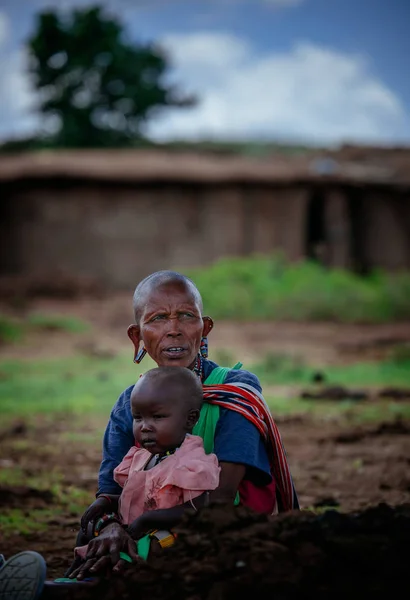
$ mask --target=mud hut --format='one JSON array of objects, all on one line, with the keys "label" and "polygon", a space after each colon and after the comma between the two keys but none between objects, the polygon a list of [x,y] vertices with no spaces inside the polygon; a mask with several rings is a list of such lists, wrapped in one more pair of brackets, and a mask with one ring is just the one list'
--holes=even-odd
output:
[{"label": "mud hut", "polygon": [[256,158],[152,150],[40,152],[0,156],[0,238],[2,242],[0,276],[52,275],[56,272],[88,277],[114,288],[128,287],[131,273],[133,281],[159,268],[185,268],[208,264],[223,256],[280,251],[292,261],[307,257],[315,258],[327,265],[350,268],[363,272],[373,268],[398,269],[410,267],[410,150],[359,150],[352,148],[336,153],[311,153],[290,159],[283,156]]}]

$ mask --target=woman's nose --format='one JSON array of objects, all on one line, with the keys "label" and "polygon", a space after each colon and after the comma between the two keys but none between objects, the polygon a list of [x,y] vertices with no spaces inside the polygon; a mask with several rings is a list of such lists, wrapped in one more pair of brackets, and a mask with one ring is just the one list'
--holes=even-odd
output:
[{"label": "woman's nose", "polygon": [[180,323],[178,318],[172,318],[168,320],[168,330],[167,335],[174,336],[172,337],[176,336],[181,335],[180,327]]}]

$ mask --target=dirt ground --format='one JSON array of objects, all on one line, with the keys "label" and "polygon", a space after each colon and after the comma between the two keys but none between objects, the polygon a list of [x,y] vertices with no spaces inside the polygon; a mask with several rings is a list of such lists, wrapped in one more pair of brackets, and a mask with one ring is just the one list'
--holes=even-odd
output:
[{"label": "dirt ground", "polygon": [[[245,510],[215,507],[189,517],[180,528],[177,547],[127,580],[99,591],[101,597],[135,597],[136,589],[142,598],[184,598],[217,600],[254,592],[280,599],[313,597],[322,598],[378,598],[392,592],[398,584],[410,587],[406,569],[410,531],[410,422],[399,420],[363,426],[351,423],[297,416],[278,420],[302,509],[300,513],[274,517],[254,515]],[[231,351],[244,362],[274,350],[304,356],[318,364],[354,361],[366,357],[377,358],[396,343],[410,342],[410,324],[365,327],[322,324],[250,323],[244,324],[217,323],[212,337],[213,347]],[[86,419],[75,424],[77,440],[69,442],[65,436],[74,424],[63,417],[50,428],[47,422],[40,420],[28,427],[22,422],[0,429],[0,467],[20,468],[28,480],[58,469],[62,474],[61,487],[80,484],[92,500],[100,458],[100,442],[90,443],[97,425]],[[32,356],[34,347],[38,357],[75,352],[79,344],[92,344],[96,351],[123,349],[128,342],[123,332],[130,321],[129,297],[124,295],[109,303],[93,300],[73,302],[39,301],[32,309],[76,315],[93,323],[97,327],[85,338],[53,332],[32,334],[23,348],[1,347],[0,357]],[[45,530],[36,533],[2,536],[0,552],[7,556],[24,549],[38,550],[47,559],[49,578],[61,576],[70,561],[79,519],[79,510],[66,507],[59,516],[50,519]],[[59,502],[58,493],[52,490],[40,492],[29,485],[18,487],[4,483],[0,487],[0,508],[22,508],[29,520],[35,509],[46,508]],[[319,511],[334,506],[339,511]]]},{"label": "dirt ground", "polygon": [[[231,352],[234,358],[247,365],[270,352],[302,357],[318,365],[353,362],[358,360],[383,358],[388,350],[398,344],[410,342],[410,322],[373,325],[340,324],[334,323],[255,322],[216,321],[209,339],[211,352],[220,349]],[[48,331],[46,340],[43,332],[29,332],[25,338],[24,345],[0,346],[0,358],[43,358],[68,355],[85,348],[96,353],[114,353],[131,347],[126,334],[127,326],[133,322],[132,305],[132,291],[96,297],[81,297],[74,299],[37,298],[16,308],[0,302],[1,314],[24,318],[26,314],[57,315],[73,316],[92,324],[90,332],[68,335],[58,331]]]}]

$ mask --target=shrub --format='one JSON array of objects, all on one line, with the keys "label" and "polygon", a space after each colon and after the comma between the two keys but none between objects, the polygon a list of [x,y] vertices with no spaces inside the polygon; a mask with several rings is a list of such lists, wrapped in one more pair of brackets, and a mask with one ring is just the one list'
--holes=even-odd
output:
[{"label": "shrub", "polygon": [[205,312],[218,319],[239,319],[246,320],[263,319],[305,321],[336,321],[348,323],[378,323],[410,318],[410,272],[388,273],[377,271],[365,277],[340,269],[328,269],[316,263],[307,261],[289,264],[282,256],[255,256],[250,257],[222,259],[208,267],[186,272],[196,283],[202,294]]}]

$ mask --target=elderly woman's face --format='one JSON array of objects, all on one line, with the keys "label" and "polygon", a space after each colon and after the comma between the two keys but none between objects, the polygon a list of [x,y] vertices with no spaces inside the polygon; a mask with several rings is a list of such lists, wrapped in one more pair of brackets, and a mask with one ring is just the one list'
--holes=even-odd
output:
[{"label": "elderly woman's face", "polygon": [[198,299],[187,284],[176,282],[171,283],[163,284],[149,291],[144,299],[144,303],[141,308],[140,329],[140,336],[148,353],[159,366],[181,366],[188,367],[192,365],[198,353],[204,326]]}]

